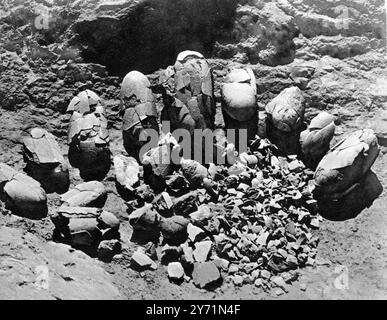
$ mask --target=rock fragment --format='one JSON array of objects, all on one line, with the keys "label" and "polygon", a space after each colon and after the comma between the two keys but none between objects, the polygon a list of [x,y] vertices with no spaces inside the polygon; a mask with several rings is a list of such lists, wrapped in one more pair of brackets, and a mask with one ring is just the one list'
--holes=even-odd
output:
[{"label": "rock fragment", "polygon": [[33,128],[30,132],[28,136],[23,139],[24,154],[24,158],[27,164],[25,170],[26,173],[41,183],[46,192],[50,193],[54,192],[63,193],[67,191],[70,184],[68,168],[60,149],[59,145],[52,134],[41,128]]},{"label": "rock fragment", "polygon": [[191,242],[196,242],[202,240],[205,236],[205,231],[200,228],[195,226],[190,223],[189,223],[187,228],[188,238]]},{"label": "rock fragment", "polygon": [[181,169],[183,173],[183,174],[193,188],[200,186],[205,178],[207,178],[208,174],[208,172],[206,168],[198,162],[194,160],[187,160],[183,159],[180,164],[181,164]]},{"label": "rock fragment", "polygon": [[174,217],[166,218],[162,219],[160,223],[160,228],[164,239],[170,243],[177,243],[179,244],[185,241],[187,237],[187,227],[189,223],[189,220],[181,216],[172,216]]},{"label": "rock fragment", "polygon": [[161,214],[164,217],[169,217],[173,215],[172,209],[173,205],[173,202],[171,198],[167,192],[163,192],[155,198],[153,202],[153,206],[156,208],[157,212]]},{"label": "rock fragment", "polygon": [[203,262],[207,261],[210,255],[212,247],[212,241],[207,240],[209,241],[204,241],[195,243],[195,250],[193,251],[193,255],[195,259],[195,261],[199,262]]},{"label": "rock fragment", "polygon": [[131,258],[132,266],[140,271],[148,269],[155,269],[156,265],[150,257],[149,257],[144,253],[140,251],[136,251],[132,256]]},{"label": "rock fragment", "polygon": [[194,285],[200,288],[205,288],[210,289],[214,287],[220,283],[221,281],[221,275],[218,269],[213,262],[198,262],[194,264],[193,275],[192,273],[193,281]]},{"label": "rock fragment", "polygon": [[191,213],[197,210],[198,193],[196,191],[192,191],[180,197],[173,200],[173,210],[177,216],[178,215],[184,216],[186,217]]},{"label": "rock fragment", "polygon": [[176,282],[180,282],[184,277],[184,270],[180,262],[172,262],[168,264],[168,275],[171,280],[172,281]]},{"label": "rock fragment", "polygon": [[113,239],[115,240],[105,240],[101,241],[99,245],[97,250],[98,258],[103,261],[111,261],[114,255],[119,254],[121,251],[121,244],[119,240]]},{"label": "rock fragment", "polygon": [[165,265],[168,265],[170,262],[179,261],[182,254],[182,248],[177,246],[171,246],[167,244],[163,246],[161,252],[161,263]]}]

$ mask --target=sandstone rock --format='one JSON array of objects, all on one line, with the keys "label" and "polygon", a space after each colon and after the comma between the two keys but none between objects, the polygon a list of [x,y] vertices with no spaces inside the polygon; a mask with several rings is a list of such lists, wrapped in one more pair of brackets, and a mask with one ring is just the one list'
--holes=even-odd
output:
[{"label": "sandstone rock", "polygon": [[124,78],[121,87],[120,97],[123,116],[123,132],[124,146],[129,155],[138,160],[142,160],[139,153],[142,146],[144,146],[148,138],[147,128],[151,129],[158,133],[157,114],[155,103],[155,99],[150,88],[150,83],[146,76],[137,71],[130,71]]},{"label": "sandstone rock", "polygon": [[315,173],[316,192],[328,194],[339,193],[343,192],[360,180],[371,167],[378,155],[380,150],[377,141],[377,139],[373,131],[369,129],[365,129],[354,132],[346,138],[337,143],[321,161],[318,166]]},{"label": "sandstone rock", "polygon": [[113,160],[116,179],[116,184],[117,190],[120,194],[122,196],[127,199],[134,195],[134,189],[139,185],[140,181],[139,175],[140,173],[140,167],[138,163],[135,158],[131,157],[126,157],[122,155],[118,155],[113,158]]},{"label": "sandstone rock", "polygon": [[191,213],[197,210],[197,199],[198,195],[196,191],[192,191],[178,198],[174,199],[173,204],[173,209],[176,215],[187,216]]},{"label": "sandstone rock", "polygon": [[153,191],[150,187],[150,186],[144,183],[145,184],[140,184],[135,190],[135,198],[141,203],[152,203],[155,197],[155,195]]},{"label": "sandstone rock", "polygon": [[256,279],[254,283],[255,286],[258,287],[262,287],[263,285],[263,280],[261,279]]},{"label": "sandstone rock", "polygon": [[161,262],[162,264],[167,265],[171,262],[179,261],[182,254],[182,252],[181,247],[173,246],[167,244],[163,246],[161,252]]},{"label": "sandstone rock", "polygon": [[175,243],[176,242],[180,242],[178,243],[184,242],[187,237],[187,227],[189,223],[189,220],[181,216],[174,216],[170,218],[165,218],[161,220],[160,224],[160,228],[163,236],[167,241]]},{"label": "sandstone rock", "polygon": [[157,229],[159,224],[160,218],[159,214],[153,209],[151,204],[146,204],[141,208],[136,210],[129,215],[128,220],[129,218],[129,223],[132,225],[133,229],[141,231],[154,231]]},{"label": "sandstone rock", "polygon": [[173,203],[171,198],[167,192],[163,192],[153,200],[153,205],[160,214],[165,217],[170,217],[173,213],[172,211]]},{"label": "sandstone rock", "polygon": [[181,258],[185,265],[192,267],[194,263],[193,250],[187,243],[184,243],[179,246],[182,248],[182,256]]},{"label": "sandstone rock", "polygon": [[103,261],[111,261],[114,255],[119,254],[121,250],[121,243],[117,240],[104,240],[100,242],[100,243],[97,250],[98,258]]},{"label": "sandstone rock", "polygon": [[105,186],[101,182],[97,181],[89,181],[78,185],[73,189],[72,189],[61,196],[61,199],[64,204],[71,207],[102,207],[106,200],[107,196],[107,192]]},{"label": "sandstone rock", "polygon": [[189,215],[191,219],[194,223],[203,224],[205,224],[207,220],[211,219],[214,215],[214,214],[210,209],[208,205],[202,205],[200,206],[199,206],[197,211],[193,212]]},{"label": "sandstone rock", "polygon": [[87,218],[81,217],[83,218],[74,218],[70,219],[69,226],[70,240],[71,246],[87,251],[89,248],[94,247],[98,245],[102,238],[102,234],[100,229],[98,228],[98,224],[96,218]]},{"label": "sandstone rock", "polygon": [[82,252],[73,249],[67,245],[51,242],[42,241],[33,234],[16,229],[0,226],[0,251],[4,254],[0,268],[3,275],[0,279],[1,290],[0,291],[0,299],[54,300],[56,299],[65,300],[79,299],[102,300],[108,299],[114,300],[123,298],[110,275],[94,260]]},{"label": "sandstone rock", "polygon": [[233,32],[234,38],[237,44],[217,45],[216,47],[218,54],[223,58],[232,58],[236,59],[238,55],[246,57],[243,63],[251,62],[253,64],[259,63],[272,66],[278,65],[287,64],[294,60],[295,52],[295,46],[293,39],[297,36],[298,32],[294,18],[277,3],[272,2],[264,3],[260,1],[256,1],[247,5],[242,5],[237,8]]},{"label": "sandstone rock", "polygon": [[270,280],[275,286],[280,288],[286,292],[288,292],[288,289],[286,284],[283,278],[279,276],[275,276],[270,279]]},{"label": "sandstone rock", "polygon": [[168,192],[175,195],[180,195],[188,190],[189,186],[189,183],[187,179],[182,175],[176,173],[172,175],[167,177],[166,184]]},{"label": "sandstone rock", "polygon": [[168,274],[169,278],[173,281],[177,281],[177,282],[181,281],[184,277],[184,270],[180,262],[172,262],[168,264]]},{"label": "sandstone rock", "polygon": [[305,164],[312,169],[314,169],[329,150],[330,148],[330,142],[334,135],[335,130],[334,117],[327,112],[323,112],[314,118],[313,118],[307,130],[301,132],[300,137],[300,142]]},{"label": "sandstone rock", "polygon": [[54,192],[62,193],[67,191],[70,183],[68,168],[61,153],[59,145],[52,134],[41,128],[33,128],[30,132],[28,137],[24,138],[23,142],[24,150],[24,157],[27,164],[25,171],[32,177],[41,183],[43,188],[49,193]]},{"label": "sandstone rock", "polygon": [[265,279],[269,279],[271,276],[270,272],[266,270],[261,270],[260,275],[261,278]]},{"label": "sandstone rock", "polygon": [[215,286],[221,281],[221,277],[220,273],[218,269],[213,262],[198,262],[194,264],[194,268],[192,276],[193,278],[193,282],[197,287],[202,288],[211,288]]},{"label": "sandstone rock", "polygon": [[155,267],[155,263],[153,262],[151,258],[149,258],[146,254],[141,252],[142,251],[137,251],[132,255],[131,260],[133,267],[139,269],[139,270],[143,270],[151,268],[153,269]]},{"label": "sandstone rock", "polygon": [[244,280],[244,278],[242,276],[238,275],[234,275],[232,279],[235,285],[237,286],[241,286],[243,284]]},{"label": "sandstone rock", "polygon": [[6,207],[10,209],[14,214],[31,219],[40,219],[45,217],[48,211],[46,194],[39,182],[28,176],[15,170],[6,164],[0,163],[0,183],[2,187],[0,190],[0,199],[5,202]]},{"label": "sandstone rock", "polygon": [[217,268],[224,271],[225,272],[230,272],[229,269],[230,262],[228,260],[221,258],[216,258],[212,261],[216,266]]},{"label": "sandstone rock", "polygon": [[89,90],[85,90],[72,99],[66,111],[71,115],[68,134],[69,146],[69,160],[71,165],[79,169],[82,178],[86,180],[102,180],[109,170],[110,166],[109,133],[107,127],[107,119],[105,113],[105,109],[99,97],[93,92]]},{"label": "sandstone rock", "polygon": [[305,38],[297,39],[297,46],[301,47],[296,53],[296,58],[305,58],[310,55],[325,56],[329,56],[340,59],[344,59],[346,58],[364,54],[370,51],[375,50],[380,46],[380,39],[371,39],[365,36],[357,36],[349,37],[341,35],[330,36],[320,35],[311,39]]},{"label": "sandstone rock", "polygon": [[208,172],[206,168],[198,162],[194,160],[190,160],[182,159],[180,165],[181,163],[181,169],[185,177],[189,182],[192,187],[196,187],[201,185],[204,179],[208,176]]},{"label": "sandstone rock", "polygon": [[119,229],[120,223],[119,219],[112,213],[107,211],[102,211],[102,212],[97,218],[97,220],[101,229]]}]

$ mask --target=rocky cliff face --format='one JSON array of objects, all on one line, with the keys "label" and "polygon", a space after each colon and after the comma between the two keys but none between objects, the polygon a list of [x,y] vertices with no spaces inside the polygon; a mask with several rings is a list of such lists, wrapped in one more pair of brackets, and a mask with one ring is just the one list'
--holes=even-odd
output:
[{"label": "rocky cliff face", "polygon": [[[0,161],[20,169],[22,165],[21,146],[22,137],[34,126],[43,127],[59,138],[63,153],[67,153],[66,137],[69,118],[65,113],[68,103],[80,90],[91,89],[101,96],[106,105],[113,155],[122,152],[121,121],[119,114],[119,85],[124,75],[134,68],[148,74],[151,80],[157,77],[157,70],[173,63],[179,51],[189,49],[202,52],[209,60],[215,74],[215,94],[220,110],[220,84],[231,66],[250,65],[256,76],[259,108],[263,110],[267,103],[285,88],[297,86],[305,93],[308,103],[307,115],[309,119],[321,110],[327,110],[336,116],[337,136],[349,130],[367,127],[375,128],[381,145],[386,146],[387,136],[384,128],[387,124],[384,112],[387,108],[386,18],[383,0],[278,0],[274,1],[252,0],[61,0],[34,0],[27,2],[20,0],[5,0],[0,5]],[[21,236],[8,229],[3,232],[13,239]],[[387,237],[379,231],[379,241],[385,241]],[[222,118],[217,116],[217,126],[223,126]],[[1,242],[5,251],[14,250]],[[50,243],[48,252],[56,251]],[[379,218],[380,226],[386,218]],[[40,239],[29,239],[35,244]],[[109,287],[112,296],[117,293]],[[31,251],[25,255],[32,259]],[[113,199],[107,205],[114,206]],[[53,259],[50,254],[45,259]],[[48,294],[52,298],[57,294]]]}]

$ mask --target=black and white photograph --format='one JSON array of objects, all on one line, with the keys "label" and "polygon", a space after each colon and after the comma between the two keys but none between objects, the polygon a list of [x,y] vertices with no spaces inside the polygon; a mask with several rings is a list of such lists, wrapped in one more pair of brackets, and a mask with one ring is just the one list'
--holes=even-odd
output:
[{"label": "black and white photograph", "polygon": [[141,301],[147,304],[137,309],[147,319],[191,317],[250,314],[241,302],[275,301],[290,300],[387,300],[387,87],[386,0],[0,0],[0,300],[90,300]]}]

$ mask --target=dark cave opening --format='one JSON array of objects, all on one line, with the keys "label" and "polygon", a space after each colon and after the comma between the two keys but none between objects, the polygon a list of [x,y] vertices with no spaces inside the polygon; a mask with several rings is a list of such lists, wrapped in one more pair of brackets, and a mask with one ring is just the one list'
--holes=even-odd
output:
[{"label": "dark cave opening", "polygon": [[132,69],[148,74],[174,63],[178,52],[185,50],[196,50],[207,56],[211,56],[215,42],[230,41],[238,0],[150,0],[142,3],[120,18],[102,17],[92,20],[85,20],[79,23],[75,27],[76,36],[72,41],[81,48],[82,57],[85,61],[98,63],[106,66],[110,74],[114,75],[123,76]]}]

